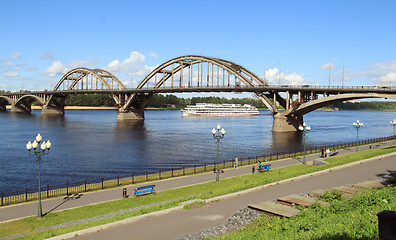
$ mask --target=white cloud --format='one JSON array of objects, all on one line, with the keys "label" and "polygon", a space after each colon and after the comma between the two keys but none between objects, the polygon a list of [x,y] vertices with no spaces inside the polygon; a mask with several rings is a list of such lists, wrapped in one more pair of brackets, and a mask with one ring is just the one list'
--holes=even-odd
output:
[{"label": "white cloud", "polygon": [[145,76],[147,75],[157,67],[158,66],[151,66],[153,67],[145,65],[143,66],[138,66],[133,69],[133,71],[128,73],[128,75],[132,76],[133,75],[141,76]]},{"label": "white cloud", "polygon": [[319,69],[329,69],[331,66],[331,69],[335,69],[335,65],[329,62],[330,63],[326,63],[320,66]]},{"label": "white cloud", "polygon": [[[292,85],[300,85],[304,84],[304,75],[300,75],[293,72],[293,73],[285,75],[284,77],[283,75],[283,78],[286,82],[287,84]],[[282,82],[282,79],[281,80]]]},{"label": "white cloud", "polygon": [[56,61],[52,63],[52,65],[43,72],[41,74],[51,77],[54,77],[59,75],[63,75],[65,74],[72,69],[80,67],[88,67],[96,64],[100,61],[96,59],[92,59],[90,60],[77,60],[70,63],[66,66],[59,61]]},{"label": "white cloud", "polygon": [[46,75],[50,77],[54,77],[58,75],[64,75],[69,70],[59,61],[54,61],[51,66],[43,72],[41,73],[45,75]]},{"label": "white cloud", "polygon": [[3,75],[6,77],[18,77],[19,75],[19,73],[15,72],[7,72]]},{"label": "white cloud", "polygon": [[389,60],[391,61],[381,62],[371,63],[367,65],[368,66],[356,72],[352,72],[350,75],[354,78],[360,78],[369,77],[376,83],[386,83],[395,82],[396,80],[396,60]]},{"label": "white cloud", "polygon": [[366,70],[371,74],[377,74],[375,73],[383,74],[389,72],[395,71],[396,69],[396,60],[392,60],[390,61],[385,62],[373,63],[369,64]]},{"label": "white cloud", "polygon": [[130,73],[135,71],[136,65],[143,63],[146,59],[144,55],[136,51],[132,51],[134,52],[131,52],[129,58],[123,60],[122,62],[118,60],[114,60],[104,67],[104,69],[109,71],[110,72],[115,74],[119,73],[124,72]]},{"label": "white cloud", "polygon": [[17,60],[20,56],[20,52],[15,52],[14,54],[10,56],[10,59],[13,61]]},{"label": "white cloud", "polygon": [[278,76],[279,70],[280,69],[274,68],[266,70],[265,73],[265,80],[268,82],[275,82],[276,79],[278,79],[279,75]]},{"label": "white cloud", "polygon": [[41,57],[40,55],[40,59],[45,60],[54,60],[55,58],[55,52],[51,51],[46,51],[46,53],[45,51]]},{"label": "white cloud", "polygon": [[278,84],[279,82],[279,75],[280,73],[280,81],[282,86],[282,84],[291,85],[300,85],[304,84],[304,75],[301,75],[294,72],[289,74],[288,72],[283,72],[279,73],[279,70],[280,69],[274,68],[265,71],[265,80],[270,84]]},{"label": "white cloud", "polygon": [[392,72],[388,73],[379,77],[374,78],[374,82],[379,83],[384,83],[395,82],[396,80],[396,72]]},{"label": "white cloud", "polygon": [[149,53],[150,56],[156,59],[158,58],[158,55],[154,53]]}]

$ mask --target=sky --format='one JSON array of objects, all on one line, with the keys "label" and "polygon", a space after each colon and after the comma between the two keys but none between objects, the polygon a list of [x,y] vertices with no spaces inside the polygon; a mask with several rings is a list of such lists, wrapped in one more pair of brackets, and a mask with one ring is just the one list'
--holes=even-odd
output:
[{"label": "sky", "polygon": [[2,0],[0,6],[0,90],[11,91],[27,90],[34,91],[46,89],[52,90],[65,73],[76,67],[101,68],[110,71],[128,86],[135,86],[157,66],[171,59],[186,55],[200,55],[228,60],[243,66],[261,77],[271,84],[278,84],[279,73],[282,85],[313,85],[328,86],[330,81],[330,86],[341,86],[343,77],[345,86],[358,86],[389,85],[396,81],[396,1],[337,0],[327,1],[267,1],[263,0],[225,1],[207,0],[195,1],[127,1],[115,0],[111,1],[91,0],[46,1],[42,0],[28,1],[16,0],[10,1]]}]

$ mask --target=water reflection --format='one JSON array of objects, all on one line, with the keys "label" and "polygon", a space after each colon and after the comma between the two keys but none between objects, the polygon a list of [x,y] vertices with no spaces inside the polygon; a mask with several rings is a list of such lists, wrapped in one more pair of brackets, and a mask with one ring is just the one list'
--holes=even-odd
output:
[{"label": "water reflection", "polygon": [[[8,143],[0,145],[0,165],[0,190],[5,192],[26,187],[35,187],[35,181],[31,181],[32,174],[36,174],[37,166],[31,161],[27,161],[26,143],[40,133],[46,139],[50,139],[53,145],[42,169],[42,184],[56,184],[121,175],[181,166],[199,164],[216,161],[217,148],[210,131],[219,124],[227,131],[220,147],[220,160],[231,160],[237,157],[252,157],[257,155],[303,151],[303,137],[301,132],[283,133],[272,133],[272,114],[268,111],[260,111],[260,116],[235,118],[191,118],[183,117],[180,111],[173,110],[155,111],[145,111],[145,121],[117,121],[117,112],[112,110],[95,111],[70,110],[63,116],[41,116],[41,110],[33,110],[31,114],[0,112],[0,135]],[[304,116],[304,121],[313,128],[306,136],[307,149],[314,147],[349,141],[356,141],[356,131],[351,124],[358,119],[365,123],[359,134],[359,138],[364,139],[391,135],[393,128],[389,127],[389,121],[395,119],[395,112],[363,111],[341,111],[332,113],[324,112],[313,112]]]},{"label": "water reflection", "polygon": [[114,130],[115,132],[114,136],[116,140],[116,141],[120,141],[125,142],[133,139],[144,140],[146,139],[146,135],[145,122],[141,120],[119,120],[115,126]]},{"label": "water reflection", "polygon": [[118,120],[117,123],[116,128],[114,129],[119,130],[140,130],[144,129],[144,121],[140,120]]},{"label": "water reflection", "polygon": [[303,136],[302,132],[284,132],[286,133],[278,132],[272,132],[272,143],[271,147],[274,153],[275,152],[295,152],[300,150],[302,145],[303,137]]}]

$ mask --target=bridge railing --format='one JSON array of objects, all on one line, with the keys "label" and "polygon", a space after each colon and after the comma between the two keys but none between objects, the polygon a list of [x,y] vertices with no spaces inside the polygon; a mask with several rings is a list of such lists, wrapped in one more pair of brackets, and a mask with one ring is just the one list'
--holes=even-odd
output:
[{"label": "bridge railing", "polygon": [[166,86],[162,86],[159,88],[144,88],[140,89],[132,88],[127,88],[119,90],[110,89],[96,90],[67,90],[47,91],[49,90],[41,91],[22,92],[8,93],[0,93],[0,96],[4,96],[9,97],[13,96],[16,97],[21,97],[25,95],[36,95],[40,94],[44,95],[48,95],[60,93],[60,92],[68,94],[85,93],[110,93],[119,94],[129,92],[143,92],[149,90],[151,91],[156,90],[175,90],[179,91],[195,89],[204,89],[215,90],[217,89],[222,90],[226,89],[238,91],[238,89],[261,88],[266,88],[278,90],[279,89],[285,89],[305,90],[303,89],[312,90],[310,89],[325,90],[327,89],[334,90],[342,89],[347,90],[358,90],[356,89],[366,90],[394,91],[394,88],[391,86],[329,86],[307,85],[292,85],[285,84],[281,85],[258,85],[253,87],[249,86],[237,86],[233,85],[227,86],[215,86],[217,85],[209,86],[182,86],[176,87]]},{"label": "bridge railing", "polygon": [[[150,181],[158,180],[206,172],[215,171],[216,167],[216,162],[211,163],[205,162],[203,164],[184,166],[176,168],[175,167],[164,169],[134,173],[127,175],[118,175],[115,177],[111,177],[87,180],[77,182],[54,185],[48,185],[41,188],[41,199],[63,196],[78,195],[85,192],[94,191],[128,185],[142,183]],[[38,200],[39,193],[38,188],[24,188],[26,189],[9,192],[1,192],[0,199],[0,205],[2,206]],[[239,166],[243,166],[257,163],[259,161],[266,162],[281,159],[302,156],[305,152],[280,152],[276,153],[259,155],[252,157],[243,157],[238,160]],[[306,150],[307,154],[319,152],[323,149],[329,148],[333,150],[354,147],[358,145],[364,145],[393,140],[394,136],[387,137],[368,139],[357,142],[348,142],[329,145],[320,146],[312,148]],[[219,169],[233,168],[236,160],[232,160],[225,160],[219,163]]]}]

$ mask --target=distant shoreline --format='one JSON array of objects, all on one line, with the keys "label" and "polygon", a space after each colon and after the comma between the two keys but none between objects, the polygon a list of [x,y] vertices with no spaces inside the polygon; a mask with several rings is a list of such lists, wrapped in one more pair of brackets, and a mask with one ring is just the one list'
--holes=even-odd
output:
[{"label": "distant shoreline", "polygon": [[[65,110],[116,110],[119,108],[117,107],[102,107],[84,106],[65,106]],[[42,106],[31,106],[31,109],[34,110],[41,110],[42,108]],[[6,109],[10,110],[12,106],[8,105],[7,104]]]},{"label": "distant shoreline", "polygon": [[[106,107],[86,106],[65,106],[65,110],[118,110],[118,107]],[[337,111],[394,111],[396,110],[388,109],[356,109],[350,110],[340,109]],[[144,108],[144,110],[180,110],[180,108],[152,108],[148,107],[150,108]],[[42,108],[42,106],[31,106],[31,109],[34,110],[41,110]],[[9,110],[11,109],[11,105],[7,105],[5,109]],[[263,108],[259,108],[259,110],[269,110],[264,108]],[[318,109],[315,111],[322,111],[322,109]]]},{"label": "distant shoreline", "polygon": [[[65,106],[65,110],[118,110],[118,107],[103,107],[89,106]],[[166,110],[170,109],[175,110],[172,108],[145,108],[145,110]],[[31,109],[34,110],[41,110],[42,108],[42,106],[31,106]],[[6,108],[7,110],[11,110],[11,105],[7,105]]]}]

